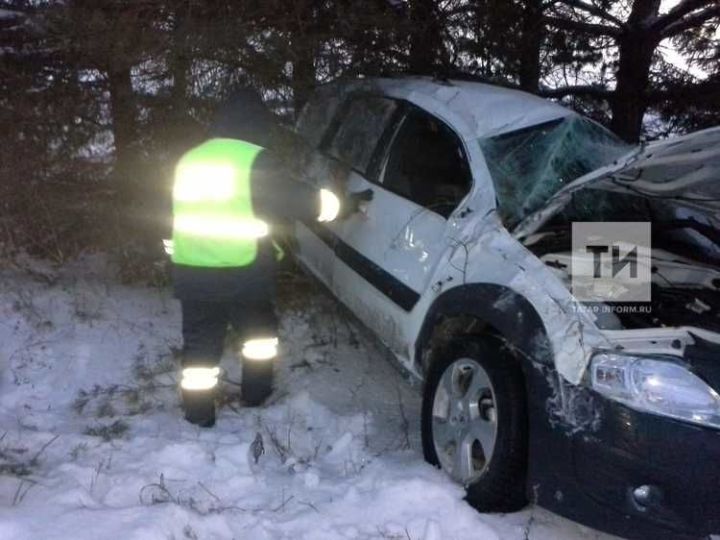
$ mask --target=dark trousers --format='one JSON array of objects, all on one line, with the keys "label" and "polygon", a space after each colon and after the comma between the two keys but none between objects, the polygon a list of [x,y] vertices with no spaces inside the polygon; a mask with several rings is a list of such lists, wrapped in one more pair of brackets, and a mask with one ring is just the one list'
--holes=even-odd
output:
[{"label": "dark trousers", "polygon": [[230,326],[239,333],[241,342],[251,339],[277,336],[277,320],[271,295],[266,294],[243,300],[221,301],[181,300],[183,345],[183,367],[195,366],[200,367],[213,367],[218,364],[223,352],[227,330]]}]

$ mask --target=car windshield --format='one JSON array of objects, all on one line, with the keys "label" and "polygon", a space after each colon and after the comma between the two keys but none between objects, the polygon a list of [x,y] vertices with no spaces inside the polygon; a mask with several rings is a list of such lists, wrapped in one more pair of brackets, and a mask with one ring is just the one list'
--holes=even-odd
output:
[{"label": "car windshield", "polygon": [[496,136],[482,139],[479,142],[495,185],[500,215],[507,227],[512,227],[528,215],[542,207],[550,197],[570,182],[598,168],[612,163],[632,148],[597,123],[578,116],[569,116]]}]

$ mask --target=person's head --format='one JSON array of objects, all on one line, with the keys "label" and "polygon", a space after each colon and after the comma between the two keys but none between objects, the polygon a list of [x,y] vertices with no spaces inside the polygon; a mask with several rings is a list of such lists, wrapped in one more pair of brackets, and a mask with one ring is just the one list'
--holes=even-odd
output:
[{"label": "person's head", "polygon": [[218,109],[210,126],[209,133],[210,137],[239,139],[265,148],[272,149],[277,145],[279,132],[282,128],[276,115],[271,112],[263,102],[259,94],[253,89],[246,87],[236,92],[222,105]]}]

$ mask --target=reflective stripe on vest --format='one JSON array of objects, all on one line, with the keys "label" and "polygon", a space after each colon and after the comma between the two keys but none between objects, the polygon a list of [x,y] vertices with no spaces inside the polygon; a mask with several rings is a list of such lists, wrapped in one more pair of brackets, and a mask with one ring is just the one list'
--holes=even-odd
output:
[{"label": "reflective stripe on vest", "polygon": [[232,139],[211,139],[186,153],[180,160],[176,168],[173,190],[173,245],[172,262],[179,264],[206,267],[239,267],[251,264],[257,257],[257,239],[268,235],[268,226],[253,215],[251,191],[251,174],[253,165],[262,148],[252,144]]}]

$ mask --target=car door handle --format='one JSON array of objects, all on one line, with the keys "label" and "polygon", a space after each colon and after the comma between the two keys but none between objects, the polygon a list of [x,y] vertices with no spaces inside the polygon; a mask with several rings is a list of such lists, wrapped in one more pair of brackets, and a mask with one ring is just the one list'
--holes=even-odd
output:
[{"label": "car door handle", "polygon": [[349,193],[346,197],[346,202],[348,207],[345,215],[349,216],[356,213],[360,213],[367,217],[367,204],[374,199],[374,193],[372,189],[367,189],[362,191]]},{"label": "car door handle", "polygon": [[374,197],[374,191],[368,188],[368,189],[358,192],[353,192],[348,195],[348,198],[355,201],[359,204],[360,203],[366,203],[372,201]]}]

